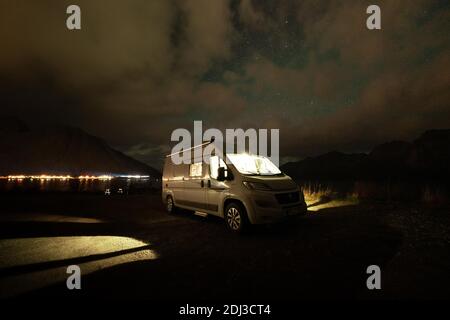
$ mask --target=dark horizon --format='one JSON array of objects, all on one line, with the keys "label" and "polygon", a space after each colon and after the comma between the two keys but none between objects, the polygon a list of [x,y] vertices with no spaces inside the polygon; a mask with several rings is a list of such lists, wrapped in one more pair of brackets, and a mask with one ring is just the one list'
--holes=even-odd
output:
[{"label": "dark horizon", "polygon": [[[392,139],[385,141],[381,141],[378,145],[367,146],[367,149],[363,150],[356,150],[352,152],[348,152],[336,149],[325,150],[320,153],[306,155],[303,157],[288,157],[281,155],[280,160],[280,167],[286,164],[304,160],[310,158],[316,158],[328,154],[337,152],[350,155],[357,154],[362,154],[369,155],[375,148],[388,143],[399,142],[411,143],[422,136],[427,133],[439,131],[449,131],[450,128],[431,128],[426,130],[418,135],[405,140]],[[46,126],[29,124],[14,116],[6,116],[0,118],[0,120],[3,124],[3,128],[0,124],[0,132],[6,130],[6,126],[5,123],[13,123],[14,129],[27,131],[30,130],[53,129],[72,130],[80,130],[89,136],[95,139],[99,139],[114,149],[120,152],[124,152],[112,145],[104,138],[100,136],[95,136],[81,128],[54,123]],[[176,143],[172,142],[167,144],[165,147],[166,153],[161,153],[159,158],[157,157],[150,159],[140,159],[140,157],[125,152],[124,154],[153,168],[161,172],[165,155],[169,153],[170,149]],[[45,170],[41,170],[38,172],[24,172],[28,174],[55,173],[59,175],[68,173],[68,171],[54,170],[54,168],[48,168]],[[100,174],[106,174],[109,172],[104,172],[99,169]],[[79,175],[83,175],[82,171]]]}]

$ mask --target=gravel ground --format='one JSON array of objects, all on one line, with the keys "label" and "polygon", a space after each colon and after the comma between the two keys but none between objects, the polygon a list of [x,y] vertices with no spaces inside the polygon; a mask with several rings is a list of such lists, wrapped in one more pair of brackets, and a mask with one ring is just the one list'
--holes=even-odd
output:
[{"label": "gravel ground", "polygon": [[[108,197],[94,195],[48,194],[44,195],[1,195],[0,224],[0,297],[36,297],[49,296],[87,298],[142,298],[158,300],[211,300],[218,299],[251,300],[278,299],[283,300],[360,298],[365,299],[450,298],[450,283],[448,275],[450,264],[450,215],[448,210],[420,208],[397,204],[363,204],[325,208],[311,212],[303,219],[295,223],[254,227],[245,236],[236,236],[227,231],[222,220],[214,217],[201,218],[184,211],[174,216],[164,213],[158,194]],[[82,289],[69,291],[66,287],[66,267],[73,264],[79,265],[82,272]],[[368,290],[366,286],[366,268],[373,263],[381,267],[382,290]]]}]

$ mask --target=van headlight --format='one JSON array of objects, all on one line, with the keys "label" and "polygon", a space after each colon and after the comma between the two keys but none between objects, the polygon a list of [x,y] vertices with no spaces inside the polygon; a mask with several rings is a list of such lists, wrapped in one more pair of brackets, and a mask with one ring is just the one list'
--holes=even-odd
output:
[{"label": "van headlight", "polygon": [[271,189],[267,184],[258,182],[254,182],[244,181],[243,183],[245,187],[249,188],[247,189],[255,190],[270,191]]}]

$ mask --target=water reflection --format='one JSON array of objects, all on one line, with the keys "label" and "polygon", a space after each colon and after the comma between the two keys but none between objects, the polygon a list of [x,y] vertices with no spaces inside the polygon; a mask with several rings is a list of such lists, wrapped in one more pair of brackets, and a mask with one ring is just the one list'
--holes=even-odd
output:
[{"label": "water reflection", "polygon": [[100,193],[104,193],[108,188],[112,194],[117,193],[125,193],[123,194],[138,192],[148,189],[158,188],[160,183],[159,179],[150,177],[148,178],[122,178],[100,179],[81,179],[77,178],[65,179],[52,179],[32,178],[0,179],[0,192],[77,192]]}]

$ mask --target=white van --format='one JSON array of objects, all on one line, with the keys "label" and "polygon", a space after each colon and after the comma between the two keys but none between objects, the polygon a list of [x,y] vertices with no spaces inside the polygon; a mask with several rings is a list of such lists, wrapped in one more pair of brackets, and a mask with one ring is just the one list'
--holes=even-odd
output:
[{"label": "white van", "polygon": [[307,210],[303,194],[298,185],[288,176],[282,173],[268,158],[244,153],[242,154],[227,154],[227,162],[217,156],[211,156],[208,164],[199,159],[195,159],[189,164],[174,165],[170,155],[166,157],[163,171],[162,188],[162,198],[168,212],[172,213],[178,208],[182,208],[195,211],[202,214],[210,214],[224,218],[229,229],[235,232],[242,232],[248,224],[258,224],[271,223],[297,216],[304,215]]}]

